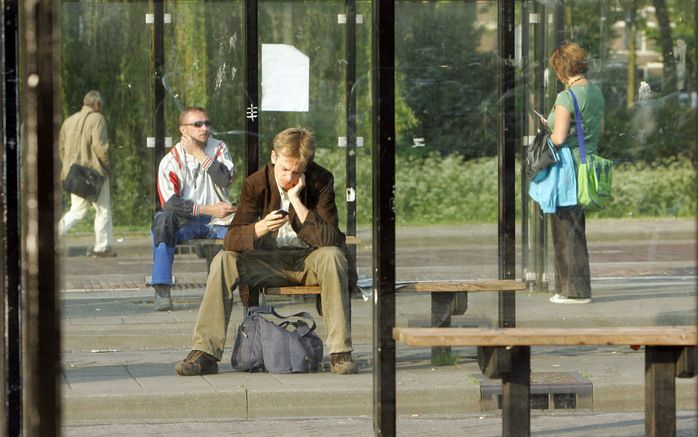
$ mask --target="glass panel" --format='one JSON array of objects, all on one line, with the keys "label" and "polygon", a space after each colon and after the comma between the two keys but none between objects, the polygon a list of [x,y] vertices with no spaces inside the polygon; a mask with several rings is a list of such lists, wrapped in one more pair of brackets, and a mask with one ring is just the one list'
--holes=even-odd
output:
[{"label": "glass panel", "polygon": [[[260,167],[268,162],[274,135],[287,127],[302,126],[309,128],[316,136],[317,150],[316,162],[330,170],[334,175],[341,228],[345,230],[346,204],[344,200],[346,148],[340,148],[340,137],[346,137],[346,123],[344,90],[346,61],[345,48],[345,26],[338,23],[338,16],[344,13],[344,1],[261,1],[259,5],[260,95],[261,103],[260,126]],[[366,34],[365,29],[359,26],[356,32]],[[284,110],[288,106],[298,106],[297,110]],[[362,87],[365,93],[368,85],[363,83]],[[294,71],[294,76],[290,78],[290,71]],[[285,85],[283,80],[290,80]]]},{"label": "glass panel", "polygon": [[[657,3],[666,8],[668,23],[661,19],[663,9],[638,4],[635,10],[601,2],[569,2],[560,15],[536,3],[536,12],[548,16],[544,30],[531,25],[529,44],[528,107],[549,116],[560,91],[563,106],[568,93],[548,63],[548,57],[556,45],[557,31],[565,38],[576,42],[588,52],[589,64],[584,76],[592,85],[580,81],[571,89],[579,89],[582,118],[589,150],[614,161],[612,196],[602,210],[586,210],[586,231],[593,302],[611,311],[597,314],[596,322],[611,325],[695,325],[695,223],[696,199],[691,187],[695,180],[690,149],[676,146],[693,144],[696,112],[695,92],[688,72],[695,68],[690,58],[692,31],[682,17],[692,12],[684,2]],[[555,249],[555,241],[570,241],[552,234],[559,226],[553,215],[546,215],[546,223],[541,224],[537,205],[532,201],[529,218],[534,232],[539,225],[548,227],[547,243],[542,240],[544,231],[528,241],[530,259],[547,258],[547,266],[526,265],[527,279],[534,278],[537,270],[539,282],[535,288],[572,296],[585,293],[576,287],[566,288],[565,258],[571,266],[583,258],[584,244]],[[604,131],[599,141],[592,133],[599,127],[584,119],[586,91],[597,86],[605,101]],[[572,112],[572,129],[566,140],[571,144],[575,162],[579,161],[574,116]],[[681,291],[681,296],[658,300],[657,288]],[[622,311],[630,302],[645,299],[656,304],[640,305],[631,313]],[[531,136],[541,124],[529,109],[528,130]],[[589,324],[585,318],[570,317],[565,323]],[[664,302],[675,310],[660,310]],[[577,79],[576,73],[567,83]]]},{"label": "glass panel", "polygon": [[[146,137],[151,134],[151,121],[152,105],[151,85],[148,79],[151,75],[150,58],[150,32],[144,21],[148,6],[147,2],[117,3],[61,2],[62,111],[64,118],[80,110],[85,94],[90,90],[100,91],[104,101],[103,113],[107,123],[110,145],[111,198],[113,222],[121,225],[138,226],[150,220],[150,212],[143,206],[150,205],[149,196],[154,193],[151,181],[152,156],[146,147]],[[75,231],[83,232],[92,230],[93,209],[89,208],[88,216],[76,226]],[[68,197],[64,197],[66,209],[70,206]]]},{"label": "glass panel", "polygon": [[[179,141],[178,119],[181,112],[188,107],[204,107],[212,123],[210,131],[213,137],[226,143],[238,173],[230,193],[239,193],[244,174],[246,153],[244,147],[244,137],[245,121],[243,112],[244,92],[244,27],[243,2],[205,2],[172,1],[166,3],[166,13],[171,15],[172,24],[165,24],[165,71],[163,78],[166,94],[166,131],[168,136],[172,136],[172,145]],[[237,199],[237,194],[233,194],[232,200]]]},{"label": "glass panel", "polygon": [[[183,422],[193,422],[217,433],[220,420],[201,425],[203,419],[283,416],[281,434],[302,423],[305,431],[344,424],[341,433],[370,434],[374,331],[371,294],[372,225],[372,1],[357,1],[356,58],[346,54],[345,1],[259,1],[260,167],[269,162],[274,134],[287,127],[305,126],[314,132],[317,140],[316,162],[332,172],[341,231],[348,229],[347,203],[356,196],[358,273],[365,287],[351,298],[353,353],[360,375],[329,380],[331,346],[325,344],[321,374],[308,376],[232,373],[229,364],[236,331],[245,314],[236,293],[218,376],[185,378],[175,375],[175,367],[188,353],[208,275],[207,245],[178,243],[174,261],[173,310],[154,312],[153,259],[150,229],[156,204],[156,171],[160,158],[149,145],[155,108],[151,2],[61,2],[62,112],[65,118],[79,110],[87,90],[101,91],[110,145],[110,188],[115,258],[84,257],[94,244],[93,209],[62,238],[63,393],[66,428],[79,433],[77,424],[96,421],[109,435],[133,434],[123,421],[151,424],[155,417],[161,432],[179,433]],[[516,129],[516,135],[517,276],[529,289],[516,292],[516,326],[570,329],[696,325],[696,173],[693,158],[697,126],[695,2],[680,0],[615,2],[581,0],[563,2],[516,1]],[[503,62],[497,44],[499,1],[410,1],[396,1],[395,46],[397,281],[491,281],[498,277],[498,68]],[[589,53],[584,78],[599,88],[605,104],[602,136],[590,135],[589,148],[614,161],[612,196],[603,210],[584,212],[586,244],[556,249],[555,243],[571,241],[551,233],[561,227],[530,198],[523,156],[541,124],[533,109],[549,118],[563,85],[549,65],[550,52],[563,40],[575,41]],[[178,116],[186,106],[206,108],[213,136],[225,142],[238,171],[229,193],[238,201],[245,176],[244,1],[167,1],[165,5],[164,49],[165,133],[175,145],[180,139]],[[592,408],[606,435],[642,434],[644,370],[643,349],[590,345],[532,348],[532,409],[537,410],[576,410],[577,416]],[[501,433],[499,380],[484,378],[474,346],[434,350],[397,344],[398,435],[427,426],[447,436],[477,426],[492,436]],[[443,326],[495,328],[500,321],[498,292],[469,292],[448,303],[425,292],[397,291],[397,327]],[[549,301],[566,276],[562,261],[585,265],[583,252],[587,251],[592,302],[568,306]],[[356,61],[356,84],[351,92],[357,103],[356,193],[347,193],[347,121],[345,75],[351,61]],[[316,297],[267,296],[265,301],[284,315],[308,310],[324,339],[328,323],[316,310]],[[680,433],[695,430],[695,379],[676,380]],[[532,430],[564,435],[570,426],[560,415],[534,418]],[[270,77],[269,50],[276,49],[303,61],[297,66],[286,57]],[[584,79],[576,82],[584,113],[601,100],[586,100]],[[297,86],[289,83],[308,61],[308,77]],[[274,84],[294,97],[274,101]],[[596,132],[600,118],[586,120],[585,131]],[[444,414],[459,419],[421,421],[427,416]],[[307,417],[331,415],[334,419],[309,423]],[[576,149],[572,130],[561,141]],[[232,424],[239,430],[257,420]],[[86,436],[97,434],[95,428],[83,427]],[[308,108],[302,109],[306,85]],[[362,416],[349,424],[345,416]],[[561,77],[571,83],[578,74]]]},{"label": "glass panel", "polygon": [[[496,2],[404,2],[396,3],[396,122],[397,132],[396,171],[397,261],[397,279],[407,281],[497,279],[497,260],[497,19]],[[496,311],[481,315],[487,324],[496,324]]]}]

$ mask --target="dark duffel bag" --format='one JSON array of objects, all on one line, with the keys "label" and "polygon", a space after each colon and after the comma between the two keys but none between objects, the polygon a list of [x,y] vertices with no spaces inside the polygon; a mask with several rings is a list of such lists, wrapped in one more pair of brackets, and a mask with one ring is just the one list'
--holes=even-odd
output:
[{"label": "dark duffel bag", "polygon": [[[286,317],[278,315],[272,307],[249,307],[243,323],[239,326],[231,359],[231,364],[234,370],[251,372],[258,371],[266,371],[272,373],[302,373],[315,372],[319,369],[323,354],[323,346],[322,341],[315,331],[316,325],[312,317],[306,312],[302,312]],[[263,315],[273,316],[283,321],[279,324],[267,319]],[[286,320],[291,318],[299,318],[296,320]]]}]

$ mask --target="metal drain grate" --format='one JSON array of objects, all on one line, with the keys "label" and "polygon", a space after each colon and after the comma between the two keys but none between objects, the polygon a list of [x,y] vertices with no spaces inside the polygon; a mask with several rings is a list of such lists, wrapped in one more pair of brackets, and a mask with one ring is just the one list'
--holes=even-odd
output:
[{"label": "metal drain grate", "polygon": [[[530,399],[530,408],[546,410],[559,409],[592,409],[593,392],[592,383],[584,378],[577,372],[540,372],[531,374]],[[481,375],[472,375],[481,379],[480,387],[481,401],[481,411],[497,410],[502,408],[502,396],[501,381],[489,379]]]}]

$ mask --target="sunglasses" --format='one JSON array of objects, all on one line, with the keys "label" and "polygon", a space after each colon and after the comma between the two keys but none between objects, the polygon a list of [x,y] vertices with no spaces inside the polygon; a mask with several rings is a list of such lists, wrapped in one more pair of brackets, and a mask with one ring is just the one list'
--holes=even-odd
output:
[{"label": "sunglasses", "polygon": [[209,120],[205,120],[201,121],[197,121],[190,123],[184,124],[184,126],[195,126],[193,127],[202,128],[200,127],[205,126],[207,127],[211,126],[211,121]]}]

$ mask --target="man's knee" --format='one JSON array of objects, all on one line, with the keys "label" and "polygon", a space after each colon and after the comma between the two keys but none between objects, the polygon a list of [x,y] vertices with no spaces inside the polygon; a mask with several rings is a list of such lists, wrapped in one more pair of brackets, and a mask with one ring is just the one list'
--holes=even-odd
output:
[{"label": "man's knee", "polygon": [[86,208],[77,208],[73,209],[69,209],[69,214],[72,215],[73,220],[77,221],[81,221],[82,220],[86,217],[87,213],[88,212]]},{"label": "man's knee", "polygon": [[168,246],[173,247],[176,245],[176,240],[175,236],[178,229],[178,224],[174,213],[167,211],[160,211],[154,216],[151,230],[153,237],[153,241],[155,246],[164,241]]},{"label": "man's knee", "polygon": [[239,258],[240,253],[232,251],[221,250],[214,256],[213,261],[216,262],[227,263],[231,263],[236,264]]},{"label": "man's knee", "polygon": [[338,270],[346,271],[348,268],[348,262],[345,254],[339,247],[333,246],[329,246],[325,247],[321,247],[315,250],[315,255],[318,259],[318,266],[325,266],[328,268],[334,267]]},{"label": "man's knee", "polygon": [[215,270],[220,271],[230,272],[232,271],[235,275],[239,275],[238,268],[238,264],[240,253],[237,252],[221,250],[216,254],[212,260],[211,265],[211,271]]},{"label": "man's knee", "polygon": [[154,228],[172,226],[175,221],[175,216],[172,212],[168,211],[160,211],[156,213],[153,219],[152,227]]}]

